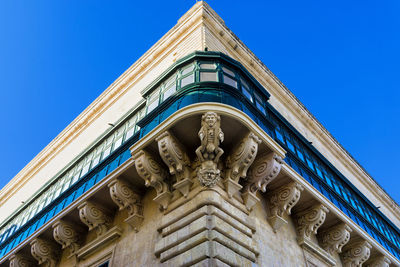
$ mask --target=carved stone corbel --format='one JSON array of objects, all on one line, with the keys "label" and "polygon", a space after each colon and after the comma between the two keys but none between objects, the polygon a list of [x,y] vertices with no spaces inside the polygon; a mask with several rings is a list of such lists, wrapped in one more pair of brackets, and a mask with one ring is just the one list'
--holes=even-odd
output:
[{"label": "carved stone corbel", "polygon": [[68,248],[70,251],[70,255],[74,255],[78,250],[80,247],[81,239],[80,241],[81,232],[78,228],[70,223],[60,220],[53,224],[53,236],[56,241],[62,246],[62,249]]},{"label": "carved stone corbel", "polygon": [[99,205],[92,202],[86,201],[78,206],[80,219],[84,224],[88,226],[89,230],[95,229],[98,237],[106,233],[111,223],[111,218],[107,211]]},{"label": "carved stone corbel", "polygon": [[297,216],[298,229],[299,239],[302,240],[306,239],[310,240],[312,234],[317,234],[317,232],[320,226],[324,223],[326,216],[326,214],[330,211],[325,206],[321,204],[318,204],[301,213]]},{"label": "carved stone corbel", "polygon": [[11,256],[10,255],[9,262],[10,262],[9,266],[12,267],[32,267],[37,265],[35,261],[31,258],[25,255],[21,254],[15,254]]},{"label": "carved stone corbel", "polygon": [[176,139],[176,138],[167,131],[166,131],[155,140],[157,141],[160,155],[164,162],[169,168],[170,175],[176,175],[176,183],[172,186],[180,192],[181,192],[186,198],[190,190],[190,188],[193,183],[190,178],[190,160],[185,151],[183,147]]},{"label": "carved stone corbel", "polygon": [[384,256],[378,256],[369,261],[367,267],[389,267],[391,263],[390,259],[388,257]]},{"label": "carved stone corbel", "polygon": [[223,142],[224,138],[224,134],[220,127],[221,117],[214,112],[208,112],[202,115],[201,127],[198,133],[198,135],[201,141],[201,145],[195,151],[200,163],[200,166],[197,171],[197,177],[203,186],[211,187],[215,185],[220,179],[220,171],[218,168],[219,157],[225,152],[219,147],[220,142]]},{"label": "carved stone corbel", "polygon": [[145,180],[145,184],[147,187],[151,186],[155,188],[157,195],[153,200],[160,204],[161,209],[166,209],[171,199],[172,195],[169,189],[169,186],[166,181],[167,177],[167,174],[163,167],[153,159],[153,157],[147,152],[142,150],[132,156],[135,160],[135,166],[137,171],[141,178]]},{"label": "carved stone corbel", "polygon": [[254,162],[250,168],[248,178],[248,182],[246,186],[245,191],[242,195],[245,202],[246,207],[250,210],[259,200],[256,196],[257,191],[260,190],[265,193],[266,187],[272,180],[276,178],[280,171],[283,162],[281,157],[272,152],[272,153],[267,154],[260,157]]},{"label": "carved stone corbel", "polygon": [[369,259],[370,255],[370,251],[372,247],[367,241],[362,241],[354,243],[344,252],[343,259],[343,266],[345,267],[349,267],[362,266],[363,263]]},{"label": "carved stone corbel", "polygon": [[352,230],[347,224],[341,223],[339,224],[334,226],[327,231],[322,234],[322,243],[321,247],[331,255],[333,255],[334,252],[341,253],[343,246],[347,244],[350,239],[350,234]]},{"label": "carved stone corbel", "polygon": [[31,247],[31,253],[33,257],[37,260],[39,265],[43,265],[47,267],[55,267],[59,258],[59,252],[58,245],[53,242],[39,238],[36,238],[30,243]]},{"label": "carved stone corbel", "polygon": [[294,182],[285,185],[273,191],[269,200],[271,215],[267,218],[272,227],[275,233],[282,225],[287,224],[285,217],[291,214],[291,209],[296,205],[300,198],[301,192],[305,189],[301,184]]},{"label": "carved stone corbel", "polygon": [[249,132],[239,143],[234,149],[232,154],[228,156],[226,163],[227,171],[224,183],[229,197],[231,197],[243,187],[239,183],[239,178],[246,178],[247,172],[248,169],[253,162],[257,154],[258,149],[258,145],[261,143],[261,139],[251,132]]},{"label": "carved stone corbel", "polygon": [[139,194],[136,193],[131,189],[129,184],[121,180],[116,179],[111,182],[108,185],[110,192],[111,197],[114,202],[119,208],[119,210],[127,209],[128,213],[128,218],[124,220],[137,232],[144,218],[143,215],[143,210],[141,202],[141,198]]}]

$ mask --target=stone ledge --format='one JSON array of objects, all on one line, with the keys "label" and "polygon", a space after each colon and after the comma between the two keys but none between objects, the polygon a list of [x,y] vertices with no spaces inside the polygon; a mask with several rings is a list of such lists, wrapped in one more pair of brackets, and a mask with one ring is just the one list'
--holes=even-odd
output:
[{"label": "stone ledge", "polygon": [[115,226],[105,233],[104,235],[100,236],[83,247],[78,250],[76,254],[77,258],[81,259],[85,258],[94,252],[98,249],[110,243],[121,236],[123,231],[119,228]]}]

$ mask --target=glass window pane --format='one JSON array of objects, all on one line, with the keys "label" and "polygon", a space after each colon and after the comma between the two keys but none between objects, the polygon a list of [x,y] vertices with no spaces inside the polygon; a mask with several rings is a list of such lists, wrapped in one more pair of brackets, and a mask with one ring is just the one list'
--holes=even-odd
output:
[{"label": "glass window pane", "polygon": [[184,67],[182,70],[181,74],[183,75],[187,74],[193,70],[194,66],[195,65],[191,64],[189,65]]},{"label": "glass window pane", "polygon": [[193,73],[188,76],[183,78],[182,77],[181,83],[181,87],[183,87],[194,82],[194,75]]},{"label": "glass window pane", "polygon": [[116,140],[114,146],[113,145],[113,150],[117,149],[122,143],[122,135],[120,138]]},{"label": "glass window pane", "polygon": [[253,99],[251,93],[249,89],[245,87],[242,87],[243,91],[243,93],[252,103],[253,101]]},{"label": "glass window pane", "polygon": [[176,85],[174,84],[175,85],[171,86],[164,91],[163,96],[163,100],[165,100],[166,99],[172,95],[176,92]]},{"label": "glass window pane", "polygon": [[226,75],[222,76],[224,77],[224,83],[234,87],[237,88],[237,81]]},{"label": "glass window pane", "polygon": [[107,147],[103,153],[102,159],[106,158],[110,153],[111,151],[111,146],[108,147],[108,149]]},{"label": "glass window pane", "polygon": [[217,81],[217,73],[215,72],[200,72],[200,81]]},{"label": "glass window pane", "polygon": [[235,77],[235,73],[229,69],[224,67],[222,68],[223,70],[223,72],[227,74],[233,76],[231,77]]},{"label": "glass window pane", "polygon": [[257,101],[256,102],[256,106],[265,116],[266,114],[266,112],[264,107],[263,104]]},{"label": "glass window pane", "polygon": [[147,113],[149,113],[158,106],[158,99],[154,100],[152,100],[154,101],[149,104],[148,105],[147,109]]},{"label": "glass window pane", "polygon": [[201,63],[200,66],[201,69],[215,69],[216,67],[217,66],[213,63]]}]

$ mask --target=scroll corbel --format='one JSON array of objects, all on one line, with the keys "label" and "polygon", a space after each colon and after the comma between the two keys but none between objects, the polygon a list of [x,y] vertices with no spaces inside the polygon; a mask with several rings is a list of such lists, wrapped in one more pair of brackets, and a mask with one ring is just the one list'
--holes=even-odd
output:
[{"label": "scroll corbel", "polygon": [[142,150],[132,156],[135,160],[135,166],[137,171],[141,178],[145,180],[145,184],[147,187],[151,186],[155,188],[157,195],[153,200],[160,204],[160,209],[165,210],[170,202],[172,195],[169,189],[169,186],[166,181],[167,177],[167,173],[153,158],[148,152]]},{"label": "scroll corbel", "polygon": [[175,175],[176,179],[176,183],[172,186],[176,189],[186,197],[188,194],[193,183],[190,176],[191,172],[190,167],[190,160],[185,151],[183,147],[169,131],[165,131],[164,133],[159,136],[156,140],[157,141],[160,155],[164,162],[168,167],[171,175]]}]

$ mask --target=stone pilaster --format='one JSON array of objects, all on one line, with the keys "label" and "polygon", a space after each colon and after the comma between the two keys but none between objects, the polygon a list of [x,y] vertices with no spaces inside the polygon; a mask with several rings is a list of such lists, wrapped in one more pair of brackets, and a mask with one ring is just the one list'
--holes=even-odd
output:
[{"label": "stone pilaster", "polygon": [[273,152],[268,154],[260,156],[252,165],[249,171],[248,179],[245,191],[242,195],[243,199],[248,210],[251,210],[252,208],[259,200],[256,195],[257,191],[260,190],[265,193],[266,189],[266,186],[273,180],[277,177],[281,169],[281,166],[283,162],[282,159]]},{"label": "stone pilaster", "polygon": [[81,234],[79,230],[73,225],[70,223],[60,220],[53,224],[53,236],[56,241],[62,246],[62,249],[68,248],[71,255],[75,254],[80,247],[81,239]]},{"label": "stone pilaster", "polygon": [[175,175],[176,179],[176,183],[172,186],[176,189],[183,195],[187,197],[188,194],[193,183],[191,177],[190,160],[185,151],[183,147],[171,133],[167,131],[166,131],[155,140],[157,141],[160,155],[164,162],[168,167],[171,175]]},{"label": "stone pilaster", "polygon": [[322,248],[328,252],[329,254],[333,255],[334,252],[341,253],[342,249],[343,246],[347,244],[350,239],[350,234],[352,230],[347,224],[341,223],[339,224],[334,226],[326,231],[322,234]]},{"label": "stone pilaster", "polygon": [[126,209],[128,213],[128,218],[124,220],[137,232],[144,218],[143,215],[143,209],[140,195],[133,191],[128,183],[121,180],[116,179],[108,184],[110,191],[110,195],[113,201],[119,208],[120,211]]},{"label": "stone pilaster", "polygon": [[53,242],[39,238],[35,238],[30,244],[31,246],[31,253],[33,257],[37,260],[39,265],[42,265],[48,267],[55,267],[59,259],[59,252],[58,245]]},{"label": "stone pilaster", "polygon": [[78,206],[80,219],[84,224],[88,226],[89,231],[95,229],[98,237],[106,233],[111,223],[111,218],[107,211],[99,205],[90,201],[86,201]]},{"label": "stone pilaster", "polygon": [[11,255],[9,259],[10,263],[9,264],[10,267],[33,267],[37,265],[33,259],[25,255],[21,254],[13,254],[15,255]]},{"label": "stone pilaster", "polygon": [[285,185],[279,188],[272,192],[270,197],[269,202],[271,214],[268,218],[268,220],[272,227],[275,232],[279,229],[282,225],[287,224],[286,217],[291,214],[291,209],[296,205],[300,198],[301,192],[305,189],[301,184],[294,182]]},{"label": "stone pilaster", "polygon": [[385,256],[377,256],[379,257],[374,257],[374,258],[368,261],[367,267],[389,267],[391,263],[391,262],[389,258]]},{"label": "stone pilaster", "polygon": [[234,206],[225,199],[217,192],[213,190],[204,190],[195,196],[190,201],[185,203],[163,216],[159,229],[160,235],[160,240],[156,243],[155,250],[155,254],[165,266],[190,266],[196,264],[200,266],[256,266],[256,259],[259,253],[256,244],[253,240],[253,234],[255,230],[253,223],[248,214]]},{"label": "stone pilaster", "polygon": [[343,266],[346,267],[357,267],[362,266],[363,263],[369,259],[370,255],[370,251],[372,247],[367,241],[360,241],[352,244],[347,248],[346,249],[343,254]]},{"label": "stone pilaster", "polygon": [[251,132],[249,132],[239,143],[233,150],[233,151],[228,157],[226,163],[227,170],[225,179],[224,183],[229,196],[230,198],[243,187],[239,183],[239,178],[246,178],[247,172],[250,166],[253,162],[256,157],[258,149],[258,145],[261,143],[261,139]]},{"label": "stone pilaster", "polygon": [[160,208],[165,210],[170,202],[172,195],[168,184],[166,180],[167,178],[167,173],[161,165],[154,160],[154,158],[147,152],[142,150],[132,156],[135,160],[135,166],[137,171],[141,178],[145,180],[145,184],[147,187],[151,186],[155,188],[157,195],[153,200],[160,204]]}]

